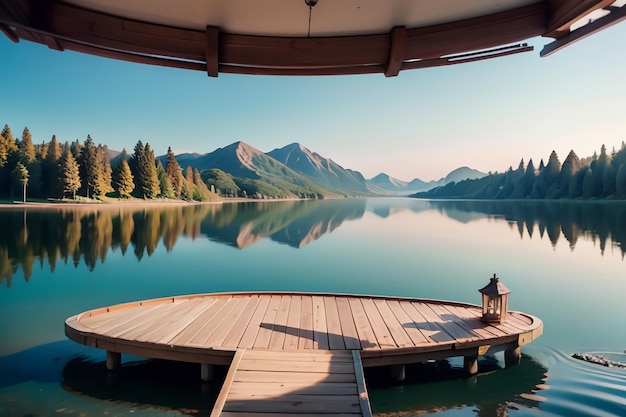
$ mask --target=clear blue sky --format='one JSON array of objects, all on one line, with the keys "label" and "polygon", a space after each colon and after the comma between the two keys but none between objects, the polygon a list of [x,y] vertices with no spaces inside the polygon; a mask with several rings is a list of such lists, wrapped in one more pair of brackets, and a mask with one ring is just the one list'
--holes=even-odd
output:
[{"label": "clear blue sky", "polygon": [[572,148],[580,157],[588,156],[605,144],[609,150],[626,140],[626,22],[581,41],[545,59],[538,56],[545,39],[529,40],[537,48],[533,52],[469,64],[403,72],[396,78],[373,75],[327,77],[270,77],[220,74],[219,78],[208,78],[205,73],[122,62],[67,51],[59,52],[25,41],[15,44],[0,34],[1,69],[0,126],[8,124],[16,137],[28,126],[35,142],[49,141],[54,133],[60,141],[84,140],[89,133],[96,143],[108,144],[111,149],[131,151],[139,138],[163,155],[170,145],[176,154],[194,151],[204,153],[240,140],[266,152],[296,141],[345,167],[360,171],[369,179],[381,171],[400,179],[439,179],[453,169],[464,165],[484,171],[502,171],[532,157],[536,165],[555,149],[562,162]]}]

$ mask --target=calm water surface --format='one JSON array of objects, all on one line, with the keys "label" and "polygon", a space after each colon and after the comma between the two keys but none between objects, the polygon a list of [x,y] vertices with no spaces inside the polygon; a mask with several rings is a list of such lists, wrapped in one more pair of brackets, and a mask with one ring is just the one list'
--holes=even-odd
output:
[{"label": "calm water surface", "polygon": [[385,387],[386,374],[372,370],[367,375],[373,412],[382,415],[491,416],[626,416],[626,369],[607,368],[571,359],[574,352],[611,352],[620,360],[626,348],[626,263],[626,204],[616,203],[425,201],[406,199],[351,200],[228,204],[140,209],[118,208],[0,209],[0,416],[156,416],[209,415],[218,387],[198,384],[198,367],[125,357],[126,365],[116,379],[108,377],[103,364],[104,352],[67,341],[62,330],[66,317],[94,307],[147,298],[214,291],[312,291],[406,296],[480,303],[478,290],[496,272],[512,291],[509,307],[536,315],[544,321],[544,335],[522,349],[524,356],[521,365],[504,370],[500,356],[482,358],[479,375],[468,379],[457,377],[458,360],[409,368],[407,384]]}]

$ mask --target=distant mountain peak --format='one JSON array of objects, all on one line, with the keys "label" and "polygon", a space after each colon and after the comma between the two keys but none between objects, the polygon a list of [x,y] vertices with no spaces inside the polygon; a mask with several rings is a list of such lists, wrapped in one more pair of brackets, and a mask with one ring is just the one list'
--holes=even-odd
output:
[{"label": "distant mountain peak", "polygon": [[369,180],[369,182],[376,185],[388,190],[391,189],[400,189],[405,188],[408,184],[408,182],[400,180],[390,176],[385,173],[381,173]]},{"label": "distant mountain peak", "polygon": [[267,154],[292,169],[304,175],[312,181],[328,188],[338,193],[343,193],[347,191],[349,195],[354,195],[355,192],[362,194],[368,192],[365,180],[360,173],[345,169],[338,164],[310,150],[301,144],[295,142],[280,148],[276,148]]},{"label": "distant mountain peak", "polygon": [[478,179],[486,176],[487,174],[477,170],[464,166],[456,169],[452,171],[445,177],[444,182],[445,183],[462,181],[468,179]]},{"label": "distant mountain peak", "polygon": [[235,142],[236,148],[236,154],[242,164],[248,169],[252,170],[252,171],[256,170],[253,160],[254,156],[265,155],[261,151],[241,141],[237,141],[239,142]]}]

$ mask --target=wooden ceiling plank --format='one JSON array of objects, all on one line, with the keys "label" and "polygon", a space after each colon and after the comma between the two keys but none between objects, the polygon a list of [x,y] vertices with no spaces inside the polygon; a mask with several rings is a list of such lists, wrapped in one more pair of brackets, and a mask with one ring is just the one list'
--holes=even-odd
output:
[{"label": "wooden ceiling plank", "polygon": [[177,60],[151,56],[135,54],[119,51],[105,49],[79,43],[59,39],[58,42],[64,49],[98,56],[108,58],[137,63],[185,69],[205,71],[207,66],[203,63]]},{"label": "wooden ceiling plank", "polygon": [[154,24],[134,21],[113,16],[106,15],[62,4],[55,7],[53,17],[50,22],[51,30],[68,39],[113,49],[118,49],[123,51],[174,57],[176,58],[205,61],[206,37],[204,32],[170,27]]},{"label": "wooden ceiling plank", "polygon": [[323,68],[293,68],[289,69],[283,68],[273,68],[247,67],[223,64],[219,64],[220,72],[234,74],[257,75],[288,76],[318,76],[341,75],[348,75],[367,74],[382,73],[385,69],[383,65],[354,66]]},{"label": "wooden ceiling plank", "polygon": [[398,76],[405,55],[406,45],[406,27],[402,26],[393,27],[390,33],[390,38],[389,57],[385,73],[386,77]]},{"label": "wooden ceiling plank", "polygon": [[0,1],[0,20],[9,21],[19,22],[23,23],[28,22],[29,18],[31,14],[31,4],[26,0],[16,0],[14,1]]},{"label": "wooden ceiling plank", "polygon": [[350,37],[320,37],[304,38],[264,37],[223,33],[220,38],[221,50],[220,62],[233,65],[267,67],[279,67],[290,68],[308,66],[328,67],[333,66],[346,66],[380,64],[386,64],[389,52],[389,34],[356,36]]},{"label": "wooden ceiling plank", "polygon": [[427,68],[473,62],[500,57],[531,51],[535,48],[532,46],[521,46],[521,47],[484,55],[470,56],[465,58],[455,59],[455,57],[437,58],[411,62],[406,62],[402,64],[402,70]]},{"label": "wooden ceiling plank", "polygon": [[540,53],[540,57],[546,57],[556,52],[573,43],[583,39],[599,31],[626,20],[626,5],[619,7],[612,7],[608,9],[610,13],[572,32],[566,36],[544,46]]},{"label": "wooden ceiling plank", "polygon": [[531,5],[480,17],[421,28],[407,29],[407,47],[405,60],[416,59],[437,59],[441,56],[496,47],[504,44],[522,41],[542,34],[545,30],[547,8],[544,2],[539,2]]},{"label": "wooden ceiling plank", "polygon": [[218,77],[219,67],[219,29],[214,26],[206,26],[206,67],[207,73],[209,77]]},{"label": "wooden ceiling plank", "polygon": [[560,2],[553,12],[549,20],[546,32],[543,36],[559,38],[570,32],[570,28],[572,24],[584,17],[588,14],[598,9],[604,8],[615,2],[615,0],[568,0],[564,2]]}]

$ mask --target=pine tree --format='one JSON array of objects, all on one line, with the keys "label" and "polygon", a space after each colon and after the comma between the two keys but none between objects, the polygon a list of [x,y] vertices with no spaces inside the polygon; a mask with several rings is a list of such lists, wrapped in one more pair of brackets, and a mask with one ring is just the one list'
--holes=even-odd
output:
[{"label": "pine tree", "polygon": [[596,196],[596,191],[593,171],[591,168],[586,170],[583,178],[582,185],[582,198],[590,198]]},{"label": "pine tree", "polygon": [[206,184],[202,179],[199,170],[196,168],[194,168],[193,173],[193,180],[195,191],[194,200],[202,201],[206,201],[210,199],[210,192]]},{"label": "pine tree", "polygon": [[603,144],[601,148],[600,156],[597,156],[594,152],[594,159],[591,164],[592,178],[592,189],[587,191],[591,192],[590,197],[599,197],[605,194],[603,187],[604,183],[604,171],[609,167],[610,163],[610,159],[607,154],[605,145]]},{"label": "pine tree", "polygon": [[524,176],[522,180],[521,198],[525,198],[529,197],[532,191],[534,184],[536,180],[535,167],[532,159],[530,159],[527,166]]},{"label": "pine tree", "polygon": [[560,180],[561,164],[557,155],[555,151],[553,150],[550,155],[548,163],[543,171],[542,170],[541,176],[546,188],[545,194],[545,198],[558,198],[560,191]]},{"label": "pine tree", "polygon": [[616,190],[617,194],[621,197],[626,197],[626,163],[623,163],[619,168],[616,175]]},{"label": "pine tree", "polygon": [[569,190],[569,198],[574,199],[582,197],[583,193],[583,186],[584,180],[587,175],[587,171],[590,170],[589,166],[582,166],[574,175],[570,183]]},{"label": "pine tree", "polygon": [[573,179],[575,174],[580,168],[580,159],[572,149],[566,159],[562,165],[560,175],[560,197],[569,197],[570,184]]},{"label": "pine tree", "polygon": [[12,176],[15,182],[23,188],[23,201],[26,202],[26,188],[29,181],[29,173],[25,165],[20,162],[18,162],[16,166],[12,172]]},{"label": "pine tree", "polygon": [[602,189],[603,191],[602,196],[607,197],[612,196],[616,191],[616,171],[614,167],[609,164],[604,168],[602,180]]},{"label": "pine tree", "polygon": [[15,139],[12,134],[11,130],[9,126],[5,124],[4,128],[0,133],[0,168],[2,168],[7,162],[9,155],[14,152],[18,150]]},{"label": "pine tree", "polygon": [[60,170],[61,176],[60,180],[62,187],[64,193],[72,193],[72,199],[76,199],[76,193],[81,186],[79,167],[75,160],[72,152],[67,152],[62,159]]},{"label": "pine tree", "polygon": [[193,199],[193,192],[194,188],[193,181],[193,172],[192,167],[188,166],[185,170],[185,175],[183,178],[183,183],[181,189],[181,199],[189,201]]},{"label": "pine tree", "polygon": [[620,149],[613,157],[611,161],[611,163],[616,170],[616,171],[619,170],[622,165],[626,163],[626,142],[622,142],[621,148]]},{"label": "pine tree", "polygon": [[157,175],[159,179],[160,188],[161,192],[161,196],[167,198],[172,198],[170,199],[176,198],[173,188],[172,184],[161,161],[157,158],[156,165]]},{"label": "pine tree", "polygon": [[[135,178],[135,192],[145,199],[153,199],[158,197],[160,193],[160,184],[156,169],[154,153],[148,143],[144,148],[140,140],[135,148],[135,152],[131,158],[130,162],[131,170]],[[136,170],[132,170],[134,166]]]},{"label": "pine tree", "polygon": [[59,185],[58,181],[60,169],[60,162],[62,153],[61,148],[57,140],[54,134],[48,144],[48,151],[42,165],[42,177],[44,184],[44,191],[47,196],[57,197],[59,193]]},{"label": "pine tree", "polygon": [[140,162],[144,157],[144,146],[141,140],[138,140],[137,144],[135,145],[133,153],[128,162],[134,181],[134,194],[138,197],[143,197],[142,192],[142,181],[141,179],[142,175],[140,171]]},{"label": "pine tree", "polygon": [[88,199],[94,190],[96,181],[98,174],[98,168],[96,152],[96,148],[90,135],[89,134],[81,147],[79,157],[77,157],[77,162],[79,165],[79,170],[81,182],[85,189],[85,194]]},{"label": "pine tree", "polygon": [[96,159],[94,185],[94,194],[100,197],[104,196],[108,193],[113,191],[112,182],[112,171],[107,153],[104,147],[99,144],[96,149],[95,153]]},{"label": "pine tree", "polygon": [[19,158],[18,157],[18,148],[17,143],[8,125],[5,125],[3,129],[0,133],[0,193],[8,196],[12,194],[11,192],[12,178],[11,172]]},{"label": "pine tree", "polygon": [[133,179],[133,175],[131,172],[128,162],[124,159],[122,159],[117,166],[117,183],[116,183],[118,194],[120,198],[130,198],[135,186]]},{"label": "pine tree", "polygon": [[45,141],[40,144],[36,146],[35,145],[36,156],[40,161],[44,160],[46,158],[48,151],[49,146],[48,145]]},{"label": "pine tree", "polygon": [[166,165],[165,170],[173,189],[174,194],[178,198],[180,197],[183,181],[182,170],[176,159],[175,155],[171,149],[171,147],[168,147]]},{"label": "pine tree", "polygon": [[82,145],[77,138],[75,141],[70,144],[69,149],[72,153],[75,160],[77,162],[80,157],[81,152],[82,148]]},{"label": "pine tree", "polygon": [[25,165],[29,164],[35,161],[35,149],[32,141],[32,137],[28,128],[25,127],[22,134],[22,138],[19,144],[19,152],[21,161]]}]

